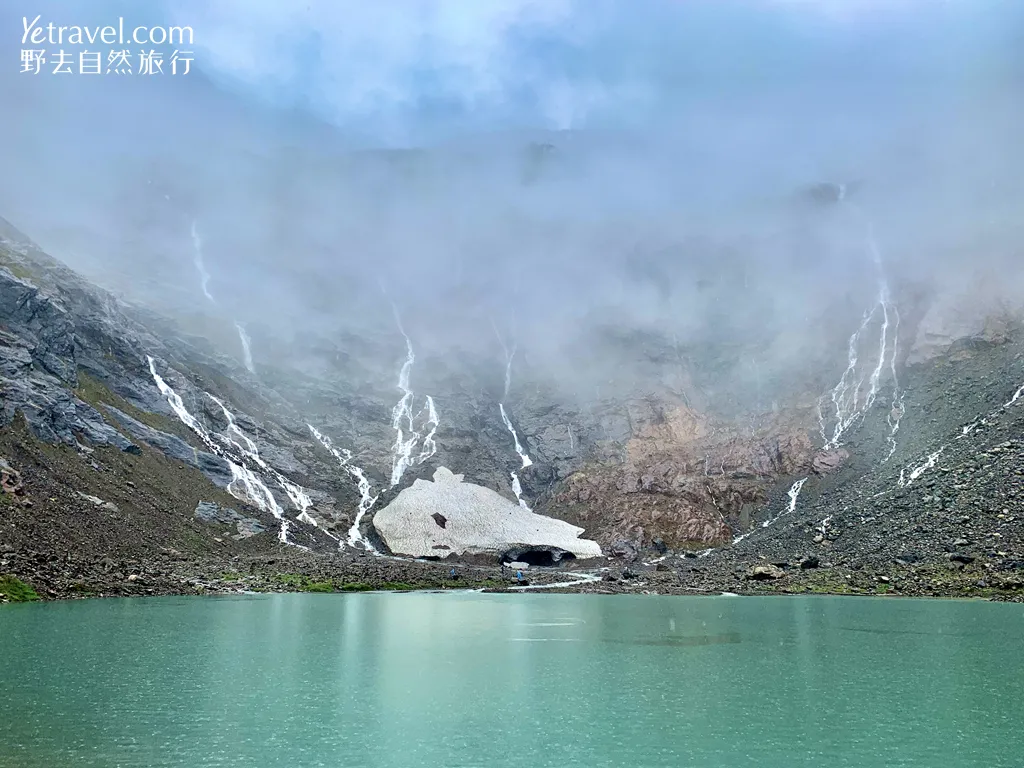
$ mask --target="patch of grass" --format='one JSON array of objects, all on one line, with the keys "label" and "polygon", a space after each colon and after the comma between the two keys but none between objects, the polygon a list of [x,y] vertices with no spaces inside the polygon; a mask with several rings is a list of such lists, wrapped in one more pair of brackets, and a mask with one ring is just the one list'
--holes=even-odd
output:
[{"label": "patch of grass", "polygon": [[31,282],[35,282],[35,277],[32,272],[23,265],[19,263],[7,253],[0,249],[0,265],[6,268],[19,279]]},{"label": "patch of grass", "polygon": [[439,585],[425,582],[410,583],[402,582],[386,582],[376,585],[363,582],[344,582],[337,585],[337,591],[346,592],[383,591],[411,591],[434,588]]},{"label": "patch of grass", "polygon": [[273,576],[271,579],[283,585],[290,586],[300,586],[309,581],[308,577],[299,574],[287,573],[280,573]]},{"label": "patch of grass", "polygon": [[476,581],[471,584],[475,588],[499,588],[505,586],[506,583],[498,579],[489,578],[480,581]]},{"label": "patch of grass", "polygon": [[342,592],[356,592],[371,591],[375,588],[371,585],[363,582],[349,582],[339,585],[338,590]]},{"label": "patch of grass", "polygon": [[273,575],[272,580],[281,585],[292,588],[298,591],[320,593],[329,593],[337,591],[335,583],[329,580],[323,581],[314,581],[309,577],[302,574],[288,573],[282,573]]},{"label": "patch of grass", "polygon": [[824,569],[803,573],[788,591],[794,591],[815,594],[857,594],[863,591],[841,575]]},{"label": "patch of grass", "polygon": [[0,596],[4,597],[11,602],[28,602],[41,600],[39,596],[31,586],[12,575],[9,574],[5,575],[0,575]]},{"label": "patch of grass", "polygon": [[386,582],[380,585],[379,589],[389,591],[409,591],[423,588],[403,582]]},{"label": "patch of grass", "polygon": [[[165,416],[144,411],[134,406],[112,391],[104,384],[82,369],[78,371],[78,386],[73,393],[83,401],[92,405],[102,412],[100,405],[104,404],[112,406],[151,428],[180,437],[195,448],[195,437],[190,430],[178,421]],[[121,431],[119,424],[107,417],[108,423]]]},{"label": "patch of grass", "polygon": [[243,579],[243,575],[240,573],[232,571],[228,571],[220,573],[219,579],[223,581],[240,581]]},{"label": "patch of grass", "polygon": [[318,582],[309,581],[300,587],[301,591],[313,593],[332,593],[336,591],[334,584],[330,581]]}]

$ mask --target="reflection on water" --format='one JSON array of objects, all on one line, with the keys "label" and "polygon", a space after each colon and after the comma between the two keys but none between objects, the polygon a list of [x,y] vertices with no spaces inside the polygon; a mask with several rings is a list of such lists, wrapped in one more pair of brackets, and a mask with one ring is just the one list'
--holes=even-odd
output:
[{"label": "reflection on water", "polygon": [[689,636],[658,636],[638,637],[629,639],[615,638],[606,638],[604,642],[633,645],[680,647],[689,647],[740,643],[741,639],[739,633],[723,633],[725,634]]},{"label": "reflection on water", "polygon": [[572,595],[356,594],[86,601],[0,608],[0,768],[347,768],[422,768],[515,765],[599,768],[626,766],[905,768],[1020,766],[1020,703],[1024,698],[1024,606],[968,602],[824,598],[606,597]]},{"label": "reflection on water", "polygon": [[868,627],[839,627],[840,630],[846,631],[890,635],[896,634],[909,635],[918,635],[929,636],[939,634],[946,637],[973,637],[978,635],[971,633],[941,631],[925,631],[909,629]]}]

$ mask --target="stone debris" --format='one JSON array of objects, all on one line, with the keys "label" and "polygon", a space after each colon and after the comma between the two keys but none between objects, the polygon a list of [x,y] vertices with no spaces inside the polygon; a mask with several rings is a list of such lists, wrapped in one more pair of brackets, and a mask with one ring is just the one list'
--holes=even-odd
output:
[{"label": "stone debris", "polygon": [[82,499],[89,502],[98,507],[106,509],[113,512],[118,512],[119,508],[112,502],[107,501],[95,496],[81,492],[77,492],[77,495]]},{"label": "stone debris", "polygon": [[0,490],[8,494],[15,495],[20,495],[23,491],[23,487],[20,473],[16,470],[4,459],[0,456]]}]

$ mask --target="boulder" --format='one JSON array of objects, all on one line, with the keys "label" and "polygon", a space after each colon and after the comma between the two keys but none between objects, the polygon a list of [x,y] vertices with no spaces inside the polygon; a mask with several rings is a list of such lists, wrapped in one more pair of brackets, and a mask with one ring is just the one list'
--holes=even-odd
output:
[{"label": "boulder", "polygon": [[84,500],[87,501],[95,506],[103,508],[113,512],[118,512],[119,510],[117,506],[112,502],[107,501],[95,496],[81,492],[77,492],[77,495]]},{"label": "boulder", "polygon": [[619,558],[628,561],[635,561],[639,555],[637,547],[631,542],[627,540],[618,540],[611,545],[610,552],[611,556]]},{"label": "boulder", "polygon": [[746,578],[750,580],[773,580],[785,577],[785,571],[778,566],[767,564],[762,565],[756,565],[749,569],[747,573]]},{"label": "boulder", "polygon": [[4,492],[12,495],[21,494],[23,491],[23,486],[21,476],[19,472],[9,465],[7,461],[0,457],[0,488]]}]

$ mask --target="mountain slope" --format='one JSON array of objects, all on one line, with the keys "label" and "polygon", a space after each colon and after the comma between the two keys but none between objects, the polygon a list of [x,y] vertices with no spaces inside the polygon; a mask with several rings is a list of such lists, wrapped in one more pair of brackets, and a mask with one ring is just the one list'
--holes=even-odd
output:
[{"label": "mountain slope", "polygon": [[[851,363],[838,385],[830,372],[843,362],[808,356],[787,381],[757,390],[758,402],[744,402],[729,377],[755,340],[685,347],[655,330],[594,328],[612,378],[593,393],[567,396],[527,352],[504,346],[504,371],[485,356],[421,353],[391,305],[396,334],[370,330],[341,341],[310,337],[323,365],[247,365],[204,338],[185,334],[178,323],[117,300],[52,259],[7,224],[0,232],[1,451],[10,481],[0,516],[1,569],[30,572],[58,596],[79,582],[53,565],[68,557],[85,558],[79,569],[96,579],[100,562],[128,558],[141,565],[171,558],[180,564],[175,576],[152,577],[164,591],[191,591],[189,571],[200,562],[227,573],[239,557],[260,572],[267,557],[308,573],[327,570],[335,580],[359,572],[377,584],[411,568],[416,580],[443,578],[444,567],[367,557],[367,546],[383,547],[371,521],[405,487],[445,465],[471,481],[580,527],[608,553],[643,571],[644,550],[679,551],[650,566],[647,578],[661,590],[835,588],[843,568],[880,577],[893,568],[955,568],[957,574],[1010,573],[1024,556],[1020,549],[1015,426],[1018,400],[1007,406],[1024,377],[1018,329],[1002,313],[951,326],[909,288],[903,290],[903,335],[927,339],[901,347],[887,329],[894,303],[879,302],[850,340]],[[751,567],[787,563],[778,579],[749,580]],[[940,594],[948,586],[939,579],[907,582]],[[425,392],[409,376],[418,364],[427,368]],[[975,578],[1013,592],[1012,577]],[[844,400],[847,375],[860,378],[857,393]],[[857,345],[874,352],[857,363],[851,354]],[[960,436],[957,431],[987,415],[989,419]],[[934,466],[915,473],[941,447]],[[722,547],[702,558],[691,555],[710,546]],[[837,326],[833,350],[846,346]],[[819,568],[797,567],[815,556]]]}]

